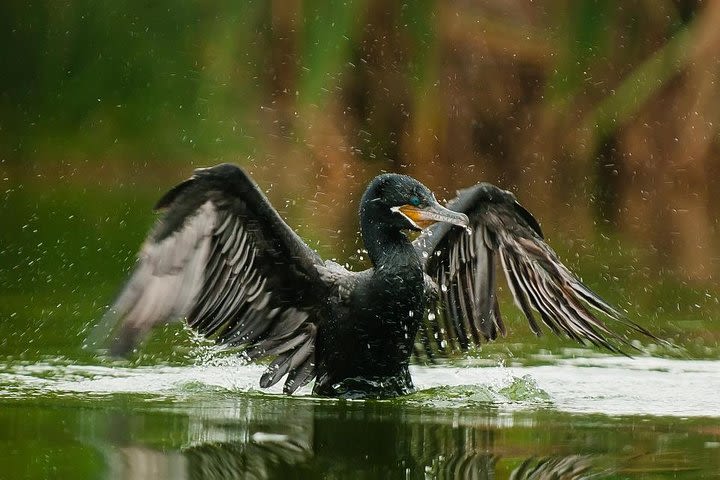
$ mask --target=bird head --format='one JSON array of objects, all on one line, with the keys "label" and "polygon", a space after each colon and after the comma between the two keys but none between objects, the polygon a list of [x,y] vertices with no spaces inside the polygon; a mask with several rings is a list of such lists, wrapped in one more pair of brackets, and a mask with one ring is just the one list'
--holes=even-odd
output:
[{"label": "bird head", "polygon": [[412,177],[391,173],[378,175],[369,185],[362,199],[360,213],[362,221],[377,221],[397,230],[410,230],[419,231],[437,222],[444,222],[465,227],[469,224],[468,217],[464,214],[450,210],[440,205],[431,191],[424,185]]}]

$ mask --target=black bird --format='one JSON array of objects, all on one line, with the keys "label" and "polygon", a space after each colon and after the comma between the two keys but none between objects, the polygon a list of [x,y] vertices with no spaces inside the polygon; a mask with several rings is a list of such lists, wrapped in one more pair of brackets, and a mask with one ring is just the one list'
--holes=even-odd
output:
[{"label": "black bird", "polygon": [[[282,219],[248,175],[236,166],[225,164],[195,171],[191,178],[174,187],[160,199],[155,208],[164,212],[142,247],[136,269],[101,324],[100,332],[112,336],[111,354],[126,355],[149,330],[156,325],[183,318],[192,329],[222,345],[240,347],[244,356],[251,360],[267,357],[272,360],[259,382],[264,389],[285,378],[284,392],[290,394],[315,379],[314,395],[349,397],[386,397],[409,393],[414,387],[407,367],[414,351],[430,356],[449,349],[463,349],[506,333],[496,297],[496,262],[502,266],[513,296],[536,334],[541,334],[533,309],[553,332],[619,352],[619,346],[629,345],[626,337],[611,330],[588,308],[654,339],[651,333],[630,321],[582,284],[560,261],[545,242],[539,223],[510,193],[483,182],[462,191],[444,208],[428,188],[409,176],[383,173],[371,182],[360,201],[360,231],[373,268],[360,272],[349,271],[332,261],[323,261]],[[404,231],[422,231],[415,241],[409,240]]]}]

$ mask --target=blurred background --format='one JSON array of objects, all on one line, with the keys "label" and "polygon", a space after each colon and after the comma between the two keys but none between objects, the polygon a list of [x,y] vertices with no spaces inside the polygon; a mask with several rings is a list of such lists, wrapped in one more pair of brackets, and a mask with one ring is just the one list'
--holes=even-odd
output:
[{"label": "blurred background", "polygon": [[[412,174],[436,191],[438,198],[452,198],[454,190],[485,180],[511,190],[540,220],[552,247],[598,292],[627,311],[633,319],[685,347],[694,357],[716,356],[720,338],[718,204],[720,160],[720,2],[695,0],[572,1],[464,0],[390,2],[382,0],[169,1],[131,2],[69,0],[62,2],[2,1],[0,8],[0,350],[12,358],[32,358],[39,354],[77,356],[88,325],[100,316],[132,266],[136,252],[154,218],[150,208],[161,193],[199,167],[229,161],[247,168],[291,225],[325,256],[363,268],[357,221],[358,200],[368,180],[384,170]],[[527,327],[512,321],[519,342],[529,337]],[[541,339],[537,345],[552,348],[554,340]]]}]

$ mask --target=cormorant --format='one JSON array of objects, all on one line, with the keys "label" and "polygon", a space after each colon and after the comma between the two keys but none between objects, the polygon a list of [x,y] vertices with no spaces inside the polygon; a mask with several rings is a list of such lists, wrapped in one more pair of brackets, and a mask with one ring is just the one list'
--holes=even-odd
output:
[{"label": "cormorant", "polygon": [[[323,261],[283,220],[250,177],[237,166],[226,164],[196,170],[191,178],[174,187],[154,206],[163,213],[142,247],[135,270],[102,323],[101,332],[112,335],[112,354],[128,354],[153,326],[183,318],[192,329],[222,345],[240,347],[244,356],[251,360],[267,357],[272,360],[259,381],[264,389],[286,377],[283,392],[290,394],[315,379],[313,394],[344,397],[390,397],[414,390],[408,367],[413,351],[431,355],[449,348],[463,349],[506,333],[496,294],[496,262],[502,266],[512,295],[536,334],[541,334],[533,309],[553,332],[619,352],[619,345],[629,345],[626,337],[611,330],[588,308],[652,338],[657,338],[619,313],[572,274],[544,241],[539,223],[510,193],[485,182],[463,190],[444,208],[427,187],[409,176],[390,173],[377,176],[369,185],[360,202],[360,228],[372,268],[354,273],[331,261]],[[404,231],[421,231],[413,242]]]}]

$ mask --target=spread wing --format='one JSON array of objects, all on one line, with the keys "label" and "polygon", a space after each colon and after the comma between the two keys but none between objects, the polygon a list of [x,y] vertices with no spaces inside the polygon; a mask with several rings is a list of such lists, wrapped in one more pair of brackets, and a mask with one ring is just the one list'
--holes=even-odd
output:
[{"label": "spread wing", "polygon": [[581,343],[587,342],[621,353],[619,346],[629,346],[628,339],[608,327],[603,318],[612,320],[657,340],[650,332],[630,321],[586,286],[562,264],[553,251],[544,241],[540,226],[535,218],[517,202],[512,194],[489,184],[482,183],[462,191],[448,204],[448,208],[468,215],[470,222],[469,230],[438,223],[422,233],[414,243],[424,260],[426,272],[437,285],[434,297],[438,314],[430,313],[419,333],[423,349],[427,355],[450,348],[466,349],[471,345],[494,339],[500,334],[505,335],[506,329],[498,306],[496,264],[501,265],[515,301],[526,317],[533,332],[540,336],[541,329],[536,317],[556,334],[564,335]]},{"label": "spread wing", "polygon": [[322,261],[284,222],[252,180],[237,166],[224,164],[212,168],[196,170],[193,177],[176,186],[161,198],[155,208],[164,212],[142,247],[135,270],[114,304],[96,329],[95,336],[111,336],[111,353],[126,354],[156,325],[184,318],[192,329],[220,344],[244,347],[244,354],[251,359],[269,356],[276,356],[261,379],[261,386],[266,387],[276,383],[287,374],[284,389],[289,394],[315,377],[314,351],[316,328],[314,314],[325,286],[317,270]]}]

